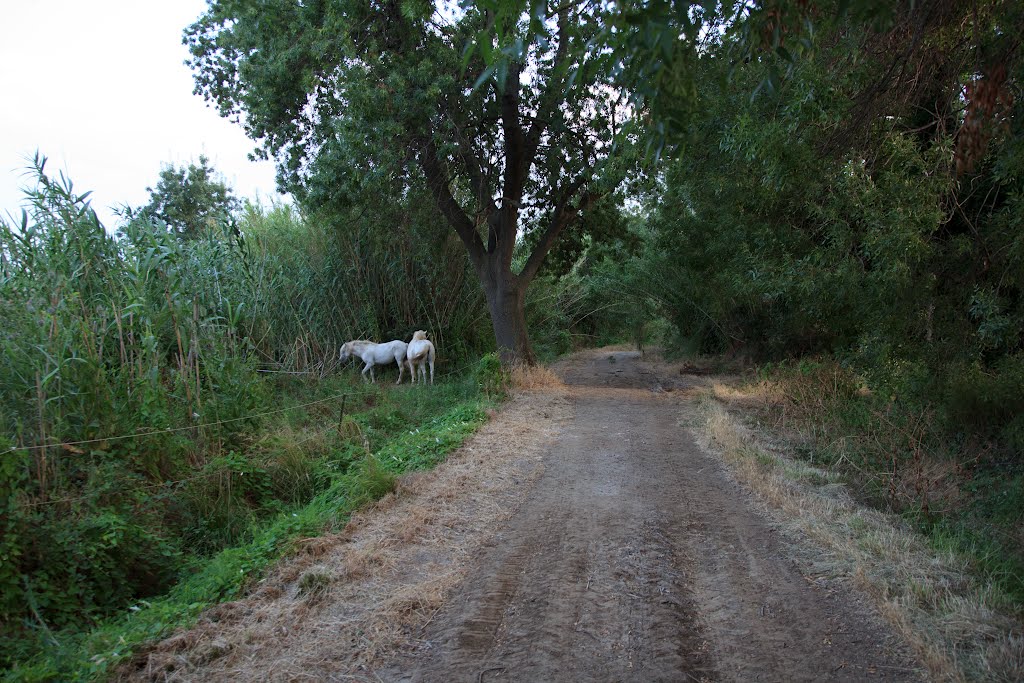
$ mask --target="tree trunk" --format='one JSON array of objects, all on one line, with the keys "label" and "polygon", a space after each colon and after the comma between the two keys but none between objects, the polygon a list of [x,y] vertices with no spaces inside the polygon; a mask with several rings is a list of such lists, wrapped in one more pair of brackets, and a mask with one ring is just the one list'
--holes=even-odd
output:
[{"label": "tree trunk", "polygon": [[526,285],[522,284],[511,272],[493,276],[488,274],[480,278],[483,286],[488,305],[499,356],[503,364],[516,363],[525,363],[533,365],[536,361],[530,341],[525,316],[525,299]]},{"label": "tree trunk", "polygon": [[[520,125],[519,88],[519,65],[513,65],[502,97],[502,121],[506,154],[500,206],[488,184],[483,162],[476,157],[473,149],[464,147],[455,156],[456,162],[461,162],[474,190],[478,204],[471,216],[456,199],[452,191],[447,159],[441,156],[433,138],[427,137],[420,148],[419,163],[439,210],[464,243],[487,298],[499,354],[503,364],[520,362],[533,365],[536,361],[529,338],[524,309],[526,288],[536,275],[545,257],[565,227],[572,223],[601,196],[597,193],[583,192],[590,176],[583,174],[553,190],[553,213],[520,273],[513,274],[511,265],[519,228],[520,208],[525,186],[543,133],[543,116],[537,116],[527,136]],[[478,230],[486,226],[486,245]],[[486,215],[484,226],[477,219]]]}]

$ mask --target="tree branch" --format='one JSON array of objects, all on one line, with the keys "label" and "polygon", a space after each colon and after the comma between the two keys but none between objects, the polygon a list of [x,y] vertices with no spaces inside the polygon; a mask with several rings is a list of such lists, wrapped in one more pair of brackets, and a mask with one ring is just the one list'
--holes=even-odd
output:
[{"label": "tree branch", "polygon": [[464,134],[464,127],[452,116],[447,101],[442,104],[445,115],[451,123],[453,134],[458,150],[458,156],[468,175],[479,208],[489,214],[497,210],[497,206],[494,202],[482,161],[473,149],[471,144]]},{"label": "tree branch", "polygon": [[428,138],[422,146],[419,158],[420,166],[424,173],[429,188],[439,209],[463,242],[474,264],[479,265],[484,259],[484,247],[474,223],[455,199],[450,190],[448,175],[440,158],[435,144],[432,138]]},{"label": "tree branch", "polygon": [[559,100],[562,93],[563,79],[558,76],[564,67],[569,43],[567,24],[568,24],[568,9],[564,7],[558,11],[558,45],[553,62],[552,76],[548,81],[547,88],[543,95],[536,115],[526,136],[524,155],[528,168],[532,165],[541,139],[549,121],[554,107]]},{"label": "tree branch", "polygon": [[585,192],[576,206],[570,204],[571,199],[590,179],[586,176],[582,176],[572,183],[562,194],[556,206],[550,222],[531,253],[526,264],[518,276],[519,280],[525,285],[529,284],[536,275],[546,256],[564,228],[579,220],[580,214],[586,211],[604,195],[600,192]]}]

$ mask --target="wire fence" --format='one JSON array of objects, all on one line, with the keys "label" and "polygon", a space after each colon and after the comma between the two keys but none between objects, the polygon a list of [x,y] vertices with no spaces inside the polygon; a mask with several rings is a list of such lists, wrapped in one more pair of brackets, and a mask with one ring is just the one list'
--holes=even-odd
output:
[{"label": "wire fence", "polygon": [[[182,427],[153,430],[147,432],[127,434],[102,438],[28,446],[13,447],[0,453],[0,456],[19,450],[31,450],[69,446],[69,447],[170,433],[216,426],[246,420],[252,420],[267,416],[335,401],[341,399],[341,409],[336,423],[330,423],[299,441],[297,445],[307,442],[322,435],[332,429],[341,430],[344,419],[345,404],[349,397],[368,395],[375,392],[368,390],[357,391],[352,390],[333,395],[329,397],[283,408],[255,413],[242,417]],[[224,471],[214,471],[199,474],[182,479],[158,482],[137,487],[136,490],[149,490],[173,487],[216,476],[223,476]],[[80,502],[89,499],[89,495],[23,502],[28,507],[40,507],[59,504]],[[460,376],[467,370],[479,364],[475,361],[446,371],[441,377]]]},{"label": "wire fence", "polygon": [[278,409],[256,413],[241,417],[180,427],[170,427],[141,432],[74,441],[11,447],[0,453],[2,455],[21,450],[36,450],[52,448],[67,448],[96,443],[104,443],[121,440],[207,428],[232,423],[249,420],[332,401],[348,395],[361,395],[369,392],[345,392],[324,399]]},{"label": "wire fence", "polygon": [[[213,477],[222,476],[226,473],[222,470],[201,473],[181,479],[164,481],[133,487],[135,491],[171,488],[196,481]],[[26,507],[41,507],[65,503],[73,503],[88,500],[92,496],[75,496],[56,499],[51,499],[35,501],[27,501],[23,503]],[[295,443],[297,446],[319,437],[332,429],[340,430],[343,417],[342,413],[337,424],[328,424]],[[308,405],[325,402],[331,399],[325,399],[322,401],[314,402]],[[344,399],[353,394],[343,394]],[[301,407],[294,405],[291,409]]]},{"label": "wire fence", "polygon": [[[14,446],[0,452],[0,457],[19,450],[31,451],[54,448],[63,448],[68,449],[85,445],[118,441],[209,428],[227,424],[253,420],[272,415],[346,398],[350,396],[359,396],[373,393],[367,390],[358,391],[350,390],[322,399],[288,407],[255,413],[240,417],[184,426],[161,428],[143,432],[139,432],[73,441],[66,441],[44,444]],[[471,362],[456,368],[445,370],[441,375],[442,379],[461,375],[468,369],[475,366],[477,362]],[[290,371],[283,374],[316,374],[315,371],[304,373]]]}]

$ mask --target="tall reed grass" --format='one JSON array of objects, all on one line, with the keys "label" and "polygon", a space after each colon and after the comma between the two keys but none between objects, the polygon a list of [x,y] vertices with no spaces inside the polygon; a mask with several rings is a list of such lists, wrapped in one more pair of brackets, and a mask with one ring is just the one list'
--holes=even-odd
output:
[{"label": "tall reed grass", "polygon": [[[414,329],[428,329],[442,353],[442,371],[456,367],[485,348],[491,337],[483,299],[461,247],[414,216],[398,240],[380,235],[381,217],[307,220],[292,207],[248,205],[241,214],[184,240],[159,223],[126,212],[116,235],[110,235],[69,178],[48,176],[43,158],[35,159],[37,187],[29,193],[30,206],[17,224],[0,223],[0,569],[0,664],[9,665],[59,637],[61,630],[96,622],[136,600],[164,592],[196,557],[241,541],[257,518],[309,500],[349,464],[344,438],[325,444],[320,425],[337,423],[336,404],[268,417],[306,397],[324,401],[331,390],[348,390],[348,379],[334,376],[338,344],[348,338],[407,338]],[[278,428],[281,444],[259,435]],[[304,383],[282,385],[282,377],[304,377]]]}]

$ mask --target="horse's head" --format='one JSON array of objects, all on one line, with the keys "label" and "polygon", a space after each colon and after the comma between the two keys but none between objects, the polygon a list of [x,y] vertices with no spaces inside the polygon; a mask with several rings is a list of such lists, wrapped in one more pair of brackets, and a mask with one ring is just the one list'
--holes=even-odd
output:
[{"label": "horse's head", "polygon": [[421,330],[414,332],[412,339],[414,341],[419,340],[423,340],[427,339],[427,335],[426,331]]},{"label": "horse's head", "polygon": [[343,344],[340,350],[339,359],[342,362],[347,362],[352,355],[352,342],[348,342]]}]

